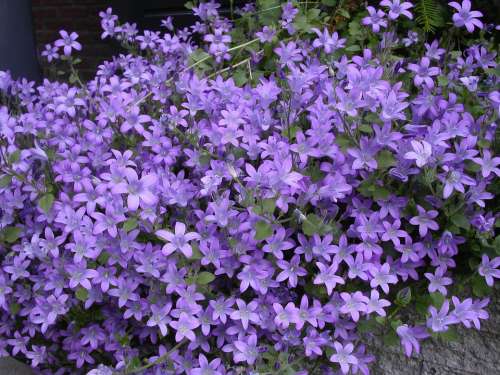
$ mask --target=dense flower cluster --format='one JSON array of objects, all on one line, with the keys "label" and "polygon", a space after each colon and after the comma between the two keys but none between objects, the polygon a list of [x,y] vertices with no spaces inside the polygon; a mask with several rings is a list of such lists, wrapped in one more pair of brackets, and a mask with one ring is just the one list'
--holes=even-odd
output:
[{"label": "dense flower cluster", "polygon": [[[234,24],[218,12],[219,5],[211,1],[192,8],[199,21],[193,27],[174,32],[171,20],[163,22],[167,32],[137,31],[135,25],[120,24],[110,9],[101,13],[103,38],[114,37],[132,51],[103,64],[91,82],[70,84],[46,80],[36,88],[33,82],[11,80],[9,72],[0,72],[0,217],[0,355],[14,355],[49,373],[112,374],[121,371],[166,374],[227,374],[252,373],[268,366],[277,373],[286,368],[304,374],[367,373],[374,357],[365,351],[362,328],[370,324],[401,341],[407,355],[418,353],[421,339],[446,331],[456,324],[479,328],[481,319],[486,319],[488,298],[461,297],[453,287],[461,269],[472,266],[474,280],[491,286],[500,276],[495,212],[489,208],[498,188],[500,158],[494,155],[495,134],[500,102],[495,54],[479,43],[451,53],[437,40],[425,45],[422,56],[394,59],[390,51],[408,44],[392,32],[369,35],[376,43],[358,53],[337,33],[316,25],[304,31],[302,8],[286,2],[274,23],[262,25],[243,43],[235,44]],[[375,32],[395,29],[397,18],[413,19],[411,2],[382,0],[378,9],[370,6],[361,21]],[[61,38],[43,52],[48,60],[73,63],[72,53],[82,48],[75,33],[61,32]],[[470,30],[482,26],[468,1],[449,4],[458,11],[454,23]],[[404,316],[404,307],[415,303],[423,308],[423,319]],[[245,82],[224,75],[228,61],[244,73]],[[259,14],[252,5],[240,10],[241,17]],[[191,40],[196,34],[204,35],[200,47]],[[241,61],[234,57],[244,51],[249,57]],[[265,61],[272,67],[268,73],[262,67]],[[480,243],[480,251],[469,250]]]}]

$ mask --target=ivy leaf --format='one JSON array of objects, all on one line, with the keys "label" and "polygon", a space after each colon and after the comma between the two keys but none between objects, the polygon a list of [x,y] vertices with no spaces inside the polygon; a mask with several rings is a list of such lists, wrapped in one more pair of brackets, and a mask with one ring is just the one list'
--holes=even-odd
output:
[{"label": "ivy leaf", "polygon": [[10,185],[12,181],[12,176],[10,175],[5,175],[1,178],[0,179],[0,188],[4,188]]},{"label": "ivy leaf", "polygon": [[129,232],[134,229],[137,228],[138,224],[138,221],[136,217],[132,217],[123,223],[123,230],[128,233]]},{"label": "ivy leaf", "polygon": [[439,310],[444,302],[445,298],[441,293],[435,292],[434,293],[430,293],[430,297],[432,302],[432,305],[436,307]]},{"label": "ivy leaf", "polygon": [[1,233],[1,237],[4,241],[8,243],[12,243],[16,242],[19,237],[20,231],[21,233],[21,229],[22,228],[10,226],[12,227],[5,227],[0,233]]},{"label": "ivy leaf", "polygon": [[256,233],[254,238],[257,240],[263,240],[269,237],[273,234],[273,230],[272,226],[268,223],[264,221],[258,221],[255,226]]},{"label": "ivy leaf", "polygon": [[88,294],[89,296],[88,290],[82,287],[80,287],[76,290],[75,294],[76,298],[81,301],[84,302],[88,299]]},{"label": "ivy leaf", "polygon": [[20,310],[21,306],[17,303],[11,303],[9,306],[10,313],[13,315],[16,315]]},{"label": "ivy leaf", "polygon": [[203,255],[199,249],[199,246],[195,243],[194,243],[191,245],[192,249],[192,254],[189,258],[190,261],[195,261],[203,258]]},{"label": "ivy leaf", "polygon": [[479,275],[476,275],[472,280],[471,285],[472,283],[472,291],[474,295],[480,298],[484,297],[490,294],[491,293],[491,289],[486,283],[485,279]]},{"label": "ivy leaf", "polygon": [[445,342],[451,342],[458,341],[459,337],[457,330],[453,327],[451,326],[445,331],[436,333],[436,337]]},{"label": "ivy leaf", "polygon": [[461,228],[468,230],[470,227],[470,223],[466,216],[462,213],[456,213],[450,218],[452,223],[458,227]]},{"label": "ivy leaf", "polygon": [[386,150],[380,151],[377,157],[377,161],[378,169],[379,169],[383,170],[396,165],[396,161],[393,155],[390,151]]},{"label": "ivy leaf", "polygon": [[309,214],[306,219],[302,224],[302,232],[308,236],[311,236],[315,234],[319,234],[322,235],[332,229],[329,225],[325,224],[321,218],[314,214]]},{"label": "ivy leaf", "polygon": [[398,344],[399,343],[399,339],[398,336],[394,330],[390,330],[388,333],[383,336],[383,343],[388,346],[394,346]]},{"label": "ivy leaf", "polygon": [[20,150],[16,150],[15,152],[11,153],[8,157],[8,164],[13,164],[17,163],[20,159],[20,154],[21,154]]},{"label": "ivy leaf", "polygon": [[199,273],[196,278],[196,283],[200,285],[206,285],[210,283],[214,280],[215,280],[215,275],[209,272],[204,271],[204,272]]},{"label": "ivy leaf", "polygon": [[262,204],[264,212],[271,214],[273,213],[276,207],[276,199],[270,198],[268,198],[263,200]]},{"label": "ivy leaf", "polygon": [[49,193],[47,193],[40,198],[39,203],[39,207],[46,213],[48,213],[51,209],[55,199],[53,194]]},{"label": "ivy leaf", "polygon": [[247,71],[244,69],[237,69],[232,76],[236,85],[239,87],[241,87],[247,83],[249,79],[248,76]]},{"label": "ivy leaf", "polygon": [[411,302],[412,296],[411,288],[407,287],[404,288],[397,292],[397,294],[395,303],[400,306],[405,306],[409,304]]}]

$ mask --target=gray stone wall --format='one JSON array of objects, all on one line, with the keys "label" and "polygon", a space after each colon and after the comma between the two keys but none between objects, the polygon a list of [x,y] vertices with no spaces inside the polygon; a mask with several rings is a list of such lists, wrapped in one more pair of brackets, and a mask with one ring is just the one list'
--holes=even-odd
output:
[{"label": "gray stone wall", "polygon": [[408,359],[403,353],[400,347],[387,347],[382,344],[373,344],[369,349],[377,356],[377,360],[372,368],[374,375],[500,375],[500,290],[497,289],[488,308],[490,319],[486,321],[482,321],[481,330],[470,329],[460,326],[458,330],[458,341],[444,342],[440,340],[428,339],[422,345],[420,355]]},{"label": "gray stone wall", "polygon": [[[491,318],[486,321],[482,321],[481,330],[458,328],[458,341],[444,342],[428,338],[422,345],[420,355],[408,359],[404,354],[399,346],[389,347],[376,343],[369,346],[369,350],[378,357],[372,368],[372,374],[377,375],[500,375],[500,289],[498,289],[487,309]],[[7,358],[0,358],[0,375],[34,375],[28,367]]]}]

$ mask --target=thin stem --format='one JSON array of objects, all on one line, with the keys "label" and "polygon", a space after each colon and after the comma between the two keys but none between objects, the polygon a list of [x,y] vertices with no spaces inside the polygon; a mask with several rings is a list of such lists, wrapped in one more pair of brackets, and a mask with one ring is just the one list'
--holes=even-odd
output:
[{"label": "thin stem", "polygon": [[180,342],[176,344],[173,348],[163,355],[158,358],[154,361],[134,370],[130,371],[125,371],[125,374],[136,374],[154,366],[161,364],[167,360],[173,352],[174,352],[187,342],[186,338]]},{"label": "thin stem", "polygon": [[[207,55],[207,56],[201,59],[181,70],[180,74],[184,73],[206,61],[214,57],[211,55]],[[248,46],[260,40],[258,39],[260,38],[256,38],[249,41],[239,45],[233,47],[224,52],[231,52]],[[152,95],[152,91],[150,91],[150,92],[142,97],[132,104],[129,108],[131,108],[141,103],[151,96]],[[167,85],[173,81],[175,77],[173,76],[164,83]]]}]

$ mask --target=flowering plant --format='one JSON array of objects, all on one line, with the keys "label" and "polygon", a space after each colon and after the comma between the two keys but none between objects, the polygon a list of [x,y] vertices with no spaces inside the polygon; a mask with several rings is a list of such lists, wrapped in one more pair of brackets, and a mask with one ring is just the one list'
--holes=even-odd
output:
[{"label": "flowering plant", "polygon": [[[387,345],[401,343],[407,356],[419,352],[420,341],[432,335],[449,339],[456,324],[478,328],[487,316],[488,295],[500,273],[500,236],[496,235],[500,166],[496,125],[500,109],[499,72],[489,29],[468,1],[450,3],[455,29],[441,39],[427,40],[413,22],[411,1],[387,0],[352,15],[334,1],[310,2],[257,0],[225,18],[214,1],[188,5],[199,19],[192,27],[175,31],[170,18],[162,23],[167,32],[137,31],[134,24],[120,24],[111,9],[101,12],[103,38],[116,38],[129,51],[100,66],[94,79],[84,83],[78,78],[76,52],[82,48],[75,33],[61,32],[61,38],[43,52],[47,59],[70,68],[69,83],[46,79],[42,84],[12,79],[8,72],[0,72],[0,354],[17,356],[47,374],[248,374],[367,374],[374,357],[365,349],[365,337],[378,333]],[[480,39],[461,36],[473,31]]]}]

